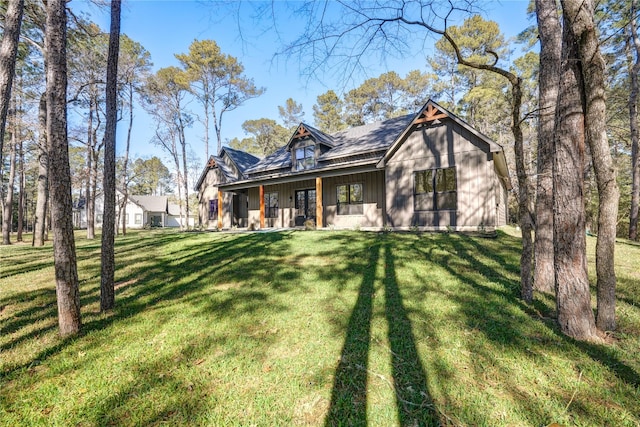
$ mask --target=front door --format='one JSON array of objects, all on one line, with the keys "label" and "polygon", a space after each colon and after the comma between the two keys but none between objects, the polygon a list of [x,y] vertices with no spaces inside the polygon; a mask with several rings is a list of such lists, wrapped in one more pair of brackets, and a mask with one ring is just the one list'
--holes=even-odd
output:
[{"label": "front door", "polygon": [[151,227],[161,227],[163,226],[162,221],[162,216],[160,215],[153,215],[150,217],[151,221]]},{"label": "front door", "polygon": [[305,190],[297,190],[295,194],[296,196],[295,202],[296,214],[296,225],[304,225],[304,221],[310,219],[314,220],[316,215],[316,189],[307,189]]}]

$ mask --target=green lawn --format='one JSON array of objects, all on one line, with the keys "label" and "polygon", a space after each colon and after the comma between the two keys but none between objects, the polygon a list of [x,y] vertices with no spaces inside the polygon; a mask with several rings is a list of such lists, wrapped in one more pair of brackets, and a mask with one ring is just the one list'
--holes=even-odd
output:
[{"label": "green lawn", "polygon": [[[78,264],[84,326],[82,336],[65,340],[58,337],[51,247],[35,248],[20,244],[0,248],[0,425],[208,425],[221,426],[320,425],[389,426],[393,425],[538,426],[556,422],[567,425],[612,426],[640,426],[640,246],[620,242],[617,247],[619,328],[608,345],[583,344],[560,335],[553,321],[554,301],[541,297],[530,307],[518,299],[519,238],[500,232],[497,238],[476,238],[461,235],[311,231],[241,234],[140,231],[117,238],[116,311],[106,316],[99,313],[99,239],[90,242],[77,234]],[[589,238],[591,271],[595,240]]]}]

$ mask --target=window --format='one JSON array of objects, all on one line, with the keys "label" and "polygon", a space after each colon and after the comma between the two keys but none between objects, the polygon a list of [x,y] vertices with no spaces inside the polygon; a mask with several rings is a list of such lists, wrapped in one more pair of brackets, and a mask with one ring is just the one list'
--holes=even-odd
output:
[{"label": "window", "polygon": [[299,170],[303,170],[308,169],[313,167],[315,163],[315,147],[312,145],[309,146],[301,147],[295,149],[295,169],[299,171]]},{"label": "window", "polygon": [[134,223],[137,225],[141,225],[142,223],[142,214],[138,213],[136,213],[134,219]]},{"label": "window", "polygon": [[278,192],[272,193],[264,193],[265,218],[278,218]]},{"label": "window", "polygon": [[363,215],[363,185],[358,183],[359,184],[346,184],[337,186],[337,211],[338,215]]},{"label": "window", "polygon": [[124,220],[125,224],[129,224],[129,214],[127,213],[126,212]]},{"label": "window", "polygon": [[214,199],[209,201],[209,212],[208,219],[211,220],[216,220],[218,216],[218,199]]},{"label": "window", "polygon": [[102,224],[103,220],[103,214],[97,214],[96,217],[96,221],[98,224]]},{"label": "window", "polygon": [[437,169],[414,172],[414,203],[416,211],[443,210],[457,210],[457,192],[456,171],[454,167]]}]

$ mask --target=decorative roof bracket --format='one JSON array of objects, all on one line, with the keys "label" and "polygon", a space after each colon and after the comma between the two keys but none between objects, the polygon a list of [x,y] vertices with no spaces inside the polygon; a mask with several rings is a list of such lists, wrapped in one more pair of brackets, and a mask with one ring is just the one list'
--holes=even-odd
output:
[{"label": "decorative roof bracket", "polygon": [[438,108],[430,104],[425,108],[422,112],[413,122],[414,125],[423,124],[428,124],[433,123],[438,124],[440,119],[443,119],[449,116],[438,109]]}]

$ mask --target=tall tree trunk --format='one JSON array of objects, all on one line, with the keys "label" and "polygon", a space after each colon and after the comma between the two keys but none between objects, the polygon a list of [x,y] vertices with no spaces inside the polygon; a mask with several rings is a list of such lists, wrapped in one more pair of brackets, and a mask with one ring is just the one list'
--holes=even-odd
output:
[{"label": "tall tree trunk", "polygon": [[46,94],[43,94],[40,99],[38,116],[39,122],[38,155],[38,172],[36,209],[34,231],[34,238],[33,242],[34,246],[43,246],[45,241],[46,229],[47,206],[49,197],[48,182],[48,153],[47,149],[46,120],[47,113],[46,102]]},{"label": "tall tree trunk", "polygon": [[[16,166],[16,151],[17,145],[15,124],[14,129],[11,135],[11,140],[9,164],[9,174],[7,188],[7,192],[5,197],[3,213],[2,234],[2,245],[11,245],[10,235],[12,230],[13,220],[13,202]],[[14,116],[14,122],[16,119]]]},{"label": "tall tree trunk", "polygon": [[176,150],[175,143],[175,139],[173,142],[173,146],[174,154],[173,152],[174,163],[176,170],[176,183],[178,191],[178,196],[180,215],[180,231],[184,230],[183,223],[183,214],[182,189],[182,185],[181,169],[178,154]]},{"label": "tall tree trunk", "polygon": [[220,117],[220,123],[218,120],[216,114],[216,110],[215,105],[214,103],[211,107],[212,112],[212,116],[214,124],[214,129],[216,134],[217,142],[217,149],[216,153],[220,153],[221,147],[222,147],[221,132],[221,123],[222,117]]},{"label": "tall tree trunk", "polygon": [[7,113],[11,98],[11,92],[15,69],[20,31],[24,7],[24,0],[9,0],[3,28],[2,40],[0,44],[0,166],[2,162],[3,145],[6,126]]},{"label": "tall tree trunk", "polygon": [[18,156],[19,182],[18,187],[17,224],[16,242],[23,242],[24,213],[25,205],[25,172],[23,142],[20,137],[17,148]]},{"label": "tall tree trunk", "polygon": [[[204,138],[205,148],[205,158],[207,162],[209,158],[209,104],[208,95],[204,95],[206,96],[204,104],[203,103],[204,109],[204,120],[205,134]],[[217,155],[219,154],[219,150],[216,154]],[[204,89],[207,90],[209,89]]]},{"label": "tall tree trunk", "polygon": [[521,280],[521,297],[525,302],[530,303],[533,301],[533,285],[532,264],[533,256],[532,223],[530,205],[530,185],[524,160],[524,144],[522,131],[521,127],[520,110],[522,100],[521,79],[517,78],[517,82],[512,85],[512,130],[514,137],[514,147],[516,163],[516,171],[519,185],[518,194],[519,222],[521,228],[522,238],[522,250],[520,262]]},{"label": "tall tree trunk", "polygon": [[536,213],[534,286],[536,290],[550,294],[554,293],[553,234],[553,155],[554,123],[558,94],[562,41],[561,37],[562,31],[558,15],[558,8],[555,0],[536,0],[536,11],[540,44],[539,99],[537,186]]},{"label": "tall tree trunk", "polygon": [[183,170],[183,180],[182,180],[185,197],[185,229],[189,230],[189,203],[188,180],[188,174],[186,152],[186,139],[184,131],[184,125],[182,120],[180,117],[179,121],[180,129],[180,141],[182,154]]},{"label": "tall tree trunk", "polygon": [[[92,163],[91,177],[92,175],[91,184],[91,196],[87,202],[88,210],[91,209],[91,216],[87,215],[88,224],[91,224],[92,228],[92,237],[90,238],[95,238],[96,218],[96,198],[98,194],[98,180],[99,152],[97,148],[92,153],[93,158]],[[94,136],[94,142],[98,141],[97,140],[97,132]]]},{"label": "tall tree trunk", "polygon": [[629,25],[631,32],[631,37],[635,55],[635,62],[630,72],[631,78],[631,83],[629,103],[631,141],[632,145],[631,150],[631,158],[632,180],[631,201],[629,231],[629,239],[634,240],[638,240],[638,224],[640,200],[640,167],[639,142],[640,138],[638,126],[638,97],[640,89],[640,85],[638,76],[640,73],[640,37],[638,37],[638,31],[635,17],[636,13],[635,0],[633,0],[630,15],[634,19],[631,19]]},{"label": "tall tree trunk", "polygon": [[72,202],[67,130],[67,75],[66,52],[66,0],[48,0],[46,6],[47,13],[46,28],[47,98],[47,131],[51,171],[50,181],[52,228],[54,236],[53,242],[59,329],[62,336],[77,334],[81,327],[80,300],[72,216]]},{"label": "tall tree trunk", "polygon": [[606,129],[606,65],[600,50],[596,24],[594,19],[595,7],[592,0],[562,0],[564,12],[577,45],[584,85],[586,135],[593,161],[599,197],[598,216],[598,234],[596,246],[597,301],[597,325],[601,330],[610,331],[616,329],[615,301],[616,278],[614,260],[619,194],[617,183],[617,173],[610,150]]},{"label": "tall tree trunk", "polygon": [[577,56],[577,47],[565,18],[563,31],[562,58],[558,101],[555,125],[555,149],[553,166],[554,236],[554,260],[557,318],[561,330],[564,334],[580,340],[597,340],[595,320],[591,305],[591,300],[587,270],[583,173],[585,153],[585,129],[583,103],[581,96],[582,78],[579,65],[575,60]]},{"label": "tall tree trunk", "polygon": [[95,144],[93,128],[94,105],[92,100],[89,101],[89,114],[87,128],[87,177],[85,193],[85,204],[87,233],[87,239],[95,239],[95,226],[94,217],[95,219],[94,205],[90,201],[95,199],[95,194],[92,193],[94,177],[93,170],[93,152],[95,149]]},{"label": "tall tree trunk", "polygon": [[117,117],[117,72],[120,29],[120,14],[121,4],[120,0],[111,0],[111,19],[108,54],[106,92],[106,123],[104,141],[104,173],[103,180],[104,202],[103,219],[101,261],[101,267],[100,308],[103,312],[114,308],[115,301],[114,294],[115,260],[114,249],[115,229],[117,225],[115,219],[116,203],[115,199],[116,179],[116,139]]},{"label": "tall tree trunk", "polygon": [[123,235],[126,235],[126,208],[128,200],[129,170],[128,169],[131,136],[133,121],[133,97],[134,89],[132,83],[129,86],[129,119],[123,165],[123,181],[122,186],[123,198],[121,206],[122,206],[122,231]]}]

